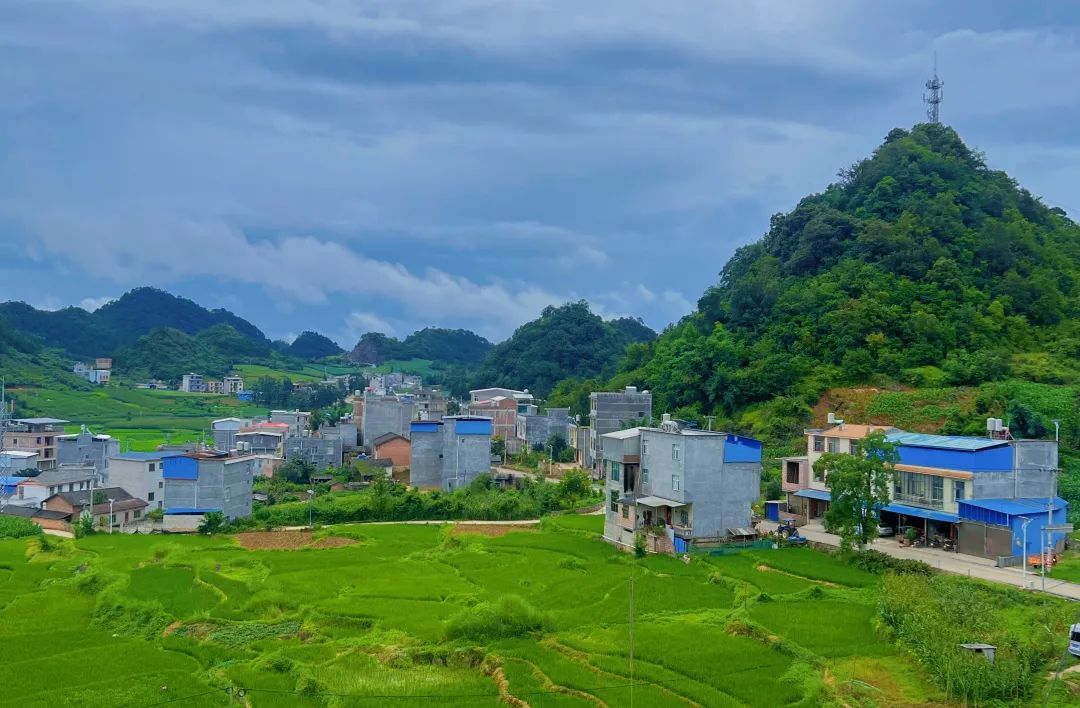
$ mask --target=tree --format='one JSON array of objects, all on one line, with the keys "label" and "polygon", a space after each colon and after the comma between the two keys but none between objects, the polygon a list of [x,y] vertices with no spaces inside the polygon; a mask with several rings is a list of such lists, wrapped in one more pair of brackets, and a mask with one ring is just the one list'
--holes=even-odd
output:
[{"label": "tree", "polygon": [[309,461],[302,458],[295,457],[287,461],[276,470],[275,475],[285,478],[288,481],[295,484],[307,484],[315,472],[315,465]]},{"label": "tree", "polygon": [[849,551],[854,546],[863,546],[876,537],[880,509],[888,503],[890,487],[895,473],[894,466],[899,459],[895,445],[887,441],[883,432],[875,431],[860,441],[858,451],[851,454],[829,453],[822,455],[814,465],[815,471],[823,474],[831,494],[831,503],[825,517],[828,524],[840,534],[842,550]]},{"label": "tree", "polygon": [[501,437],[497,436],[492,439],[491,446],[491,453],[492,457],[498,457],[501,461],[504,457],[506,452],[506,445],[505,440]]},{"label": "tree", "polygon": [[198,528],[198,533],[206,535],[213,535],[222,532],[224,529],[226,521],[224,514],[221,512],[212,511],[205,514],[202,522]]},{"label": "tree", "polygon": [[79,516],[74,526],[73,531],[76,538],[81,538],[92,534],[96,531],[93,516],[88,512],[84,511]]}]

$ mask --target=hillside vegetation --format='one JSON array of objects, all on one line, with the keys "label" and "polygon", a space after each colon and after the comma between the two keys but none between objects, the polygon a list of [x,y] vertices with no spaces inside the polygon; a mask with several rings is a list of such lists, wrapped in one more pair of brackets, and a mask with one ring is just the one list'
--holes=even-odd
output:
[{"label": "hillside vegetation", "polygon": [[636,380],[652,390],[663,408],[727,414],[781,395],[809,402],[830,385],[885,379],[917,385],[971,385],[1014,377],[1051,383],[1077,382],[1076,356],[1080,353],[1080,325],[1077,321],[1080,230],[1061,210],[1048,208],[1001,171],[993,170],[947,126],[928,124],[891,132],[871,157],[841,172],[840,181],[801,201],[793,211],[773,217],[764,239],[739,249],[721,272],[719,283],[701,296],[697,310],[652,343],[637,347],[623,364],[624,378]]},{"label": "hillside vegetation", "polygon": [[364,334],[347,357],[357,363],[380,365],[391,360],[401,360],[424,359],[444,365],[455,365],[472,366],[481,363],[493,346],[489,341],[471,331],[463,329],[449,329],[429,327],[415,332],[401,340],[379,333],[372,332]]},{"label": "hillside vegetation", "polygon": [[343,351],[340,346],[324,335],[311,331],[304,331],[285,350],[287,354],[300,359],[311,360],[320,359],[341,354]]}]

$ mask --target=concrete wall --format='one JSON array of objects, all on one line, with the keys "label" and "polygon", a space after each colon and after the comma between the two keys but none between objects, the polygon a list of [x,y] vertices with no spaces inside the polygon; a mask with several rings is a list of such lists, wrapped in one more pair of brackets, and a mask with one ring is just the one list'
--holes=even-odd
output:
[{"label": "concrete wall", "polygon": [[626,390],[620,392],[595,392],[590,394],[591,457],[596,465],[602,458],[602,435],[622,428],[624,422],[643,418],[648,421],[652,416],[652,394],[634,391]]},{"label": "concrete wall", "polygon": [[445,490],[466,486],[479,474],[490,471],[491,464],[490,453],[491,439],[490,424],[483,426],[488,432],[477,432],[476,421],[462,420],[452,417],[444,417],[441,422],[417,422],[412,424],[410,455],[410,485],[422,488],[440,488]]},{"label": "concrete wall", "polygon": [[226,458],[218,460],[199,460],[199,474],[197,480],[177,479],[164,479],[165,494],[169,508],[219,509],[230,519],[250,516],[252,508],[252,482],[255,474],[261,470],[262,460],[254,457]]},{"label": "concrete wall", "polygon": [[122,488],[134,497],[148,502],[147,511],[164,508],[165,490],[161,474],[160,461],[155,461],[155,472],[150,472],[148,468],[150,461],[117,459],[110,459],[109,485]]},{"label": "concrete wall", "polygon": [[329,438],[295,437],[290,436],[285,442],[285,460],[297,459],[304,459],[315,465],[317,469],[321,470],[331,466],[338,467],[342,465],[343,455],[342,440],[336,437]]},{"label": "concrete wall", "polygon": [[56,458],[58,464],[88,464],[93,466],[99,475],[104,476],[107,472],[109,458],[120,453],[120,446],[119,441],[113,438],[100,438],[87,434],[79,434],[72,437],[57,437],[57,445]]},{"label": "concrete wall", "polygon": [[411,426],[410,457],[410,485],[425,489],[440,488],[442,483],[442,422],[433,422],[414,423]]},{"label": "concrete wall", "polygon": [[361,424],[361,433],[363,445],[370,445],[373,440],[387,433],[393,433],[406,437],[410,436],[409,424],[415,417],[415,405],[410,401],[401,401],[396,398],[368,397],[363,402],[363,418]]}]

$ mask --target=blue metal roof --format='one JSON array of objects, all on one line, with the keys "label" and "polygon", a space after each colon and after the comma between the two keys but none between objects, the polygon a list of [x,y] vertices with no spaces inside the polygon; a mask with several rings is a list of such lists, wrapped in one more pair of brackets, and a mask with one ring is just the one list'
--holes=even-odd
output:
[{"label": "blue metal roof", "polygon": [[[1013,499],[999,498],[995,499],[963,500],[959,503],[1012,516],[1040,514],[1047,514],[1047,498],[1035,498]],[[1053,497],[1053,511],[1067,507],[1068,503],[1060,497]]]},{"label": "blue metal roof", "polygon": [[164,510],[166,514],[202,514],[212,512],[221,512],[221,508],[179,507],[172,507]]},{"label": "blue metal roof", "polygon": [[155,461],[168,456],[174,456],[178,453],[168,453],[157,451],[159,452],[126,452],[113,456],[112,459],[116,459],[136,461]]},{"label": "blue metal roof", "polygon": [[795,496],[825,501],[831,501],[831,492],[813,489],[803,489],[795,493]]},{"label": "blue metal roof", "polygon": [[1008,445],[1007,441],[976,437],[938,435],[897,431],[886,435],[887,440],[896,444],[954,450],[975,451],[997,446]]},{"label": "blue metal roof", "polygon": [[957,523],[959,519],[958,515],[939,511],[931,510],[895,503],[891,503],[881,508],[881,510],[921,518],[944,522]]}]

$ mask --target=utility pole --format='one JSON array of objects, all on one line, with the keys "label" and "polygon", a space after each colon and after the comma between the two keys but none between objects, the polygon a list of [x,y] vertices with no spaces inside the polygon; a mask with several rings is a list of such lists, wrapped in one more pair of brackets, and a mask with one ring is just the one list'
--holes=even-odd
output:
[{"label": "utility pole", "polygon": [[937,74],[937,59],[935,50],[934,57],[934,72],[932,78],[926,81],[925,86],[927,90],[923,97],[923,101],[927,106],[927,116],[930,122],[935,124],[940,123],[939,112],[939,108],[940,104],[943,100],[943,90],[944,82],[940,80]]}]

